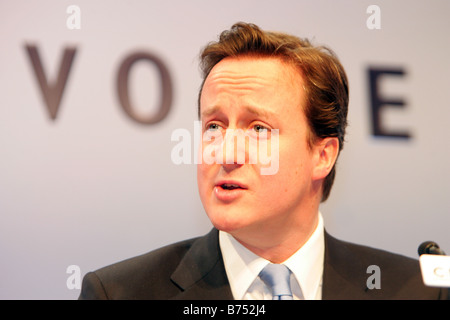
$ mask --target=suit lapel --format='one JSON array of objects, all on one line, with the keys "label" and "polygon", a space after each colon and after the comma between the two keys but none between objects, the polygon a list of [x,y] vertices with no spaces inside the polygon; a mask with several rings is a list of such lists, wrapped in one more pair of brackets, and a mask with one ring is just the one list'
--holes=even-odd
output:
[{"label": "suit lapel", "polygon": [[174,273],[172,274],[171,279],[181,290],[180,294],[174,297],[174,299],[189,299],[228,300],[233,299],[219,246],[218,234],[218,230],[213,229],[209,234],[196,240],[181,261]]},{"label": "suit lapel", "polygon": [[[172,299],[195,300],[199,299],[216,300],[232,300],[233,298],[227,277],[219,245],[218,230],[213,229],[208,234],[196,240],[182,259],[171,277],[172,282],[182,291]],[[322,297],[323,300],[343,300],[366,299],[371,298],[366,285],[367,278],[366,267],[343,242],[334,238],[325,231],[325,252]]]}]

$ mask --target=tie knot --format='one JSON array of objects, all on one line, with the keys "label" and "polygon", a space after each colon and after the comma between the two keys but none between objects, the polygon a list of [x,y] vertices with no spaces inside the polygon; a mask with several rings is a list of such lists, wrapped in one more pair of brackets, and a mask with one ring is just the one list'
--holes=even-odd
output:
[{"label": "tie knot", "polygon": [[290,276],[291,272],[287,266],[280,264],[268,264],[261,272],[259,276],[264,283],[272,290],[273,300],[279,300],[292,299],[292,294],[290,286]]}]

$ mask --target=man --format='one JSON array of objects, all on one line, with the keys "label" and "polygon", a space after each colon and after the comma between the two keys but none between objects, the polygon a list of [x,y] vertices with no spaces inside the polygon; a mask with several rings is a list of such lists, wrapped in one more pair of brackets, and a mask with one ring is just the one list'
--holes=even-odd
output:
[{"label": "man", "polygon": [[[202,161],[198,166],[198,181],[199,193],[206,212],[215,228],[206,236],[177,243],[87,274],[84,280],[80,299],[270,299],[274,298],[307,299],[441,299],[446,297],[439,289],[428,288],[423,285],[417,260],[374,249],[344,242],[333,238],[325,231],[318,205],[329,196],[335,175],[335,164],[344,142],[348,101],[348,86],[344,69],[331,51],[323,47],[314,47],[309,42],[290,35],[263,31],[253,24],[239,23],[221,34],[219,41],[208,45],[200,55],[204,78],[199,95],[199,114],[202,125],[203,139],[200,158],[208,154],[216,161]],[[287,293],[277,295],[263,270],[279,265],[286,271]],[[380,278],[372,284],[369,269],[375,268]],[[237,145],[231,143],[241,135],[245,138]],[[262,145],[270,161],[263,161]],[[275,163],[276,170],[263,171]]]}]

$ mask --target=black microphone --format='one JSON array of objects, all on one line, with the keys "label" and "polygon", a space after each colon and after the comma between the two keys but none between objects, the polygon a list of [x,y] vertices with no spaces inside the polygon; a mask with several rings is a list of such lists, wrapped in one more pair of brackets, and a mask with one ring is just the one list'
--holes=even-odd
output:
[{"label": "black microphone", "polygon": [[438,244],[432,241],[424,241],[418,248],[418,252],[419,256],[423,254],[424,254],[445,255],[444,251],[443,251],[439,248]]}]

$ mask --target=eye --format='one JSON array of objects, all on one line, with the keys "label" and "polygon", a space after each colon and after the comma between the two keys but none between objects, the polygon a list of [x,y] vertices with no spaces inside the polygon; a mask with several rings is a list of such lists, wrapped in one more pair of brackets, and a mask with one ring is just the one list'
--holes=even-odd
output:
[{"label": "eye", "polygon": [[263,133],[268,134],[270,131],[271,130],[266,127],[262,125],[258,124],[253,126],[253,129],[256,133],[261,134]]},{"label": "eye", "polygon": [[206,125],[206,130],[209,131],[217,131],[221,129],[221,126],[219,124],[215,123],[211,123]]}]

